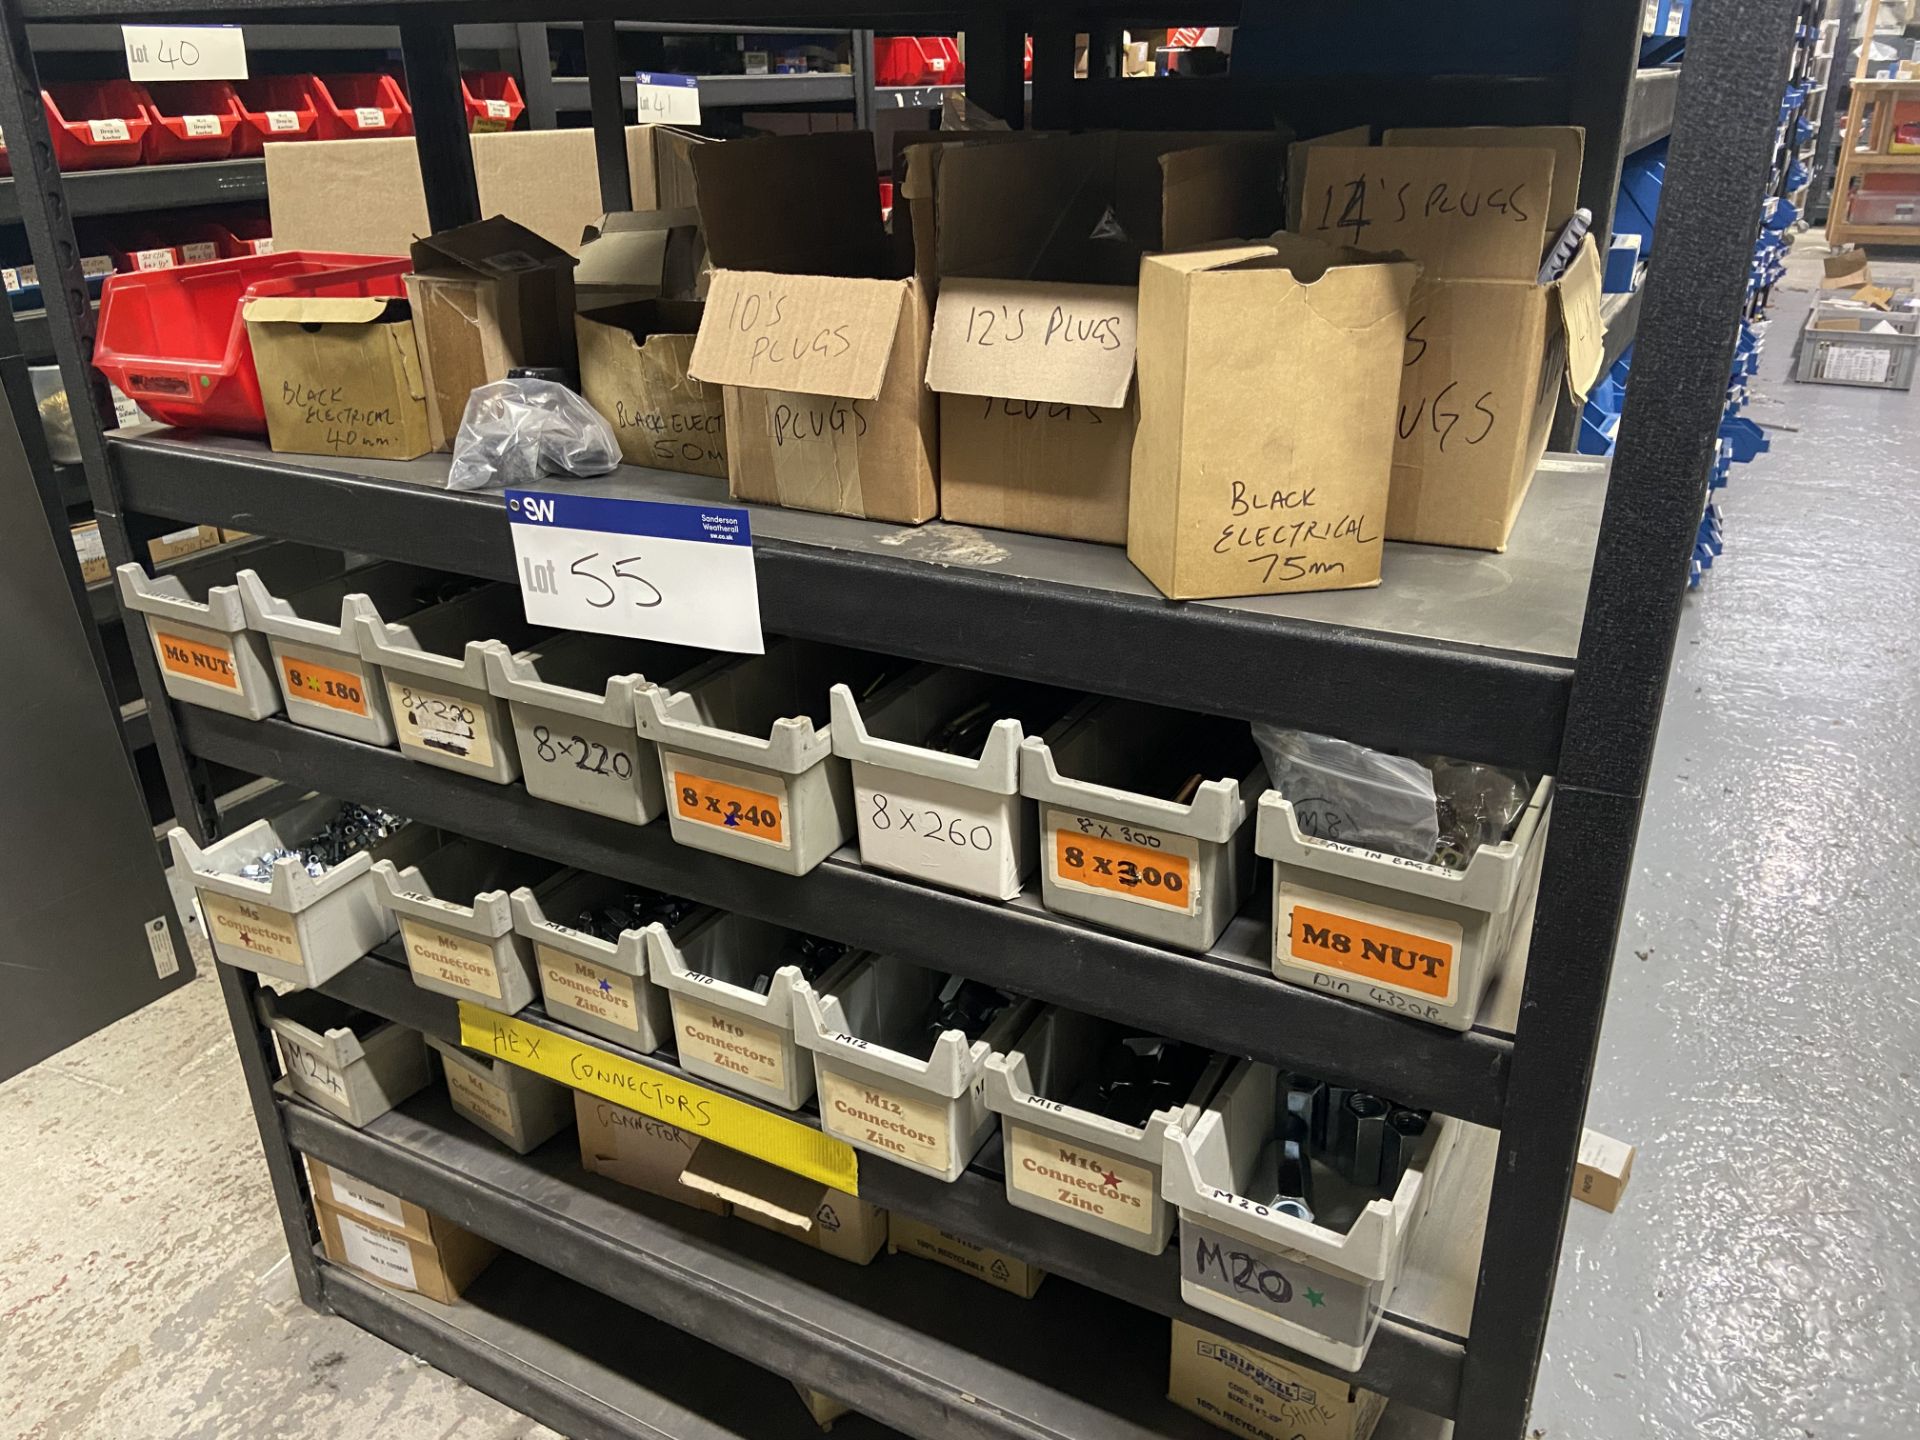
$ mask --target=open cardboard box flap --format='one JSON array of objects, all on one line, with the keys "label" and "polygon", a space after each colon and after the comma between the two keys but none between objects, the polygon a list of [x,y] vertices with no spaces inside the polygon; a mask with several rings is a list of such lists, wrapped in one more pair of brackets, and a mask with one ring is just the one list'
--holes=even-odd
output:
[{"label": "open cardboard box flap", "polygon": [[1129,286],[1105,286],[1006,280],[950,279],[943,284],[936,308],[926,379],[928,386],[938,392],[1114,409],[1125,404],[1132,378],[1136,346],[1137,289]]},{"label": "open cardboard box flap", "polygon": [[684,1186],[726,1202],[755,1220],[803,1239],[810,1238],[815,1227],[815,1215],[829,1187],[738,1151],[714,1143],[699,1144],[679,1177]]},{"label": "open cardboard box flap", "polygon": [[1604,364],[1604,323],[1600,315],[1603,269],[1595,241],[1590,234],[1582,239],[1568,270],[1555,285],[1556,309],[1566,344],[1566,384],[1574,401],[1583,401],[1601,375]]},{"label": "open cardboard box flap", "polygon": [[911,285],[903,281],[727,270],[713,273],[706,307],[688,372],[702,382],[866,400],[879,398]]},{"label": "open cardboard box flap", "polygon": [[1556,237],[1578,207],[1579,186],[1583,167],[1585,130],[1578,126],[1474,126],[1388,129],[1382,134],[1383,147],[1476,147],[1522,149],[1550,149],[1555,157],[1548,205],[1547,228],[1549,237]]},{"label": "open cardboard box flap", "polygon": [[415,240],[409,253],[415,272],[438,275],[477,275],[491,278],[511,277],[543,269],[570,271],[576,262],[572,254],[505,216],[497,216]]},{"label": "open cardboard box flap", "polygon": [[878,176],[871,135],[863,130],[748,139],[695,147],[691,153],[700,216],[713,265],[721,269],[857,278],[890,277],[892,253],[880,214]]},{"label": "open cardboard box flap", "polygon": [[600,295],[642,300],[656,294],[672,299],[691,298],[695,292],[701,252],[698,210],[689,207],[673,210],[611,212],[585,228],[575,274],[576,290],[584,300]]},{"label": "open cardboard box flap", "polygon": [[285,296],[252,298],[245,302],[242,315],[250,323],[341,324],[362,324],[405,319],[409,313],[408,302],[402,297],[357,297]]}]

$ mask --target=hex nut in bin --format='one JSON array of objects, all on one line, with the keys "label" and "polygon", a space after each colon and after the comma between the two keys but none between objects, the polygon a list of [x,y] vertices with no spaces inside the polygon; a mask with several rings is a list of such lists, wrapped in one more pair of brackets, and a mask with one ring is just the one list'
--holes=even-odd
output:
[{"label": "hex nut in bin", "polygon": [[408,865],[439,843],[432,828],[410,823],[371,852],[356,853],[316,878],[294,859],[277,860],[265,882],[246,879],[237,872],[249,860],[295,845],[318,830],[339,810],[339,801],[312,796],[272,820],[257,821],[203,849],[179,826],[167,836],[176,868],[191,877],[216,958],[285,983],[308,987],[322,985],[391,936],[394,920],[375,894],[370,873],[377,854]]},{"label": "hex nut in bin", "polygon": [[[1251,891],[1254,868],[1251,802],[1266,780],[1246,726],[1120,701],[1090,701],[1051,738],[1029,737],[1021,747],[1021,791],[1039,804],[1041,895],[1046,909],[1193,952],[1210,948]],[[1131,777],[1145,767],[1190,753],[1197,773],[1209,773],[1186,802],[1136,790]],[[1229,777],[1205,767],[1223,751],[1233,758]]]},{"label": "hex nut in bin", "polygon": [[634,696],[649,685],[645,672],[674,677],[700,661],[697,652],[613,636],[568,634],[542,644],[538,655],[515,655],[500,647],[486,651],[483,658],[489,693],[507,703],[522,776],[530,795],[634,824],[646,824],[659,816],[665,804],[656,749],[637,735]]},{"label": "hex nut in bin", "polygon": [[263,1023],[276,1035],[286,1075],[295,1093],[357,1128],[367,1125],[426,1086],[430,1076],[421,1034],[314,992],[294,992],[278,997],[264,987],[255,998]]},{"label": "hex nut in bin", "polygon": [[[833,751],[851,765],[861,863],[998,901],[1016,898],[1035,861],[1033,804],[1019,793],[1019,750],[1025,734],[1021,720],[1010,715],[995,719],[977,756],[941,751],[921,743],[940,720],[1007,690],[1007,682],[973,671],[922,666],[881,692],[863,709],[848,685],[835,685],[830,695]],[[1070,703],[1062,693],[1055,719]]]},{"label": "hex nut in bin", "polygon": [[495,1059],[431,1036],[426,1041],[440,1056],[453,1109],[517,1153],[525,1155],[573,1123],[573,1102],[571,1089],[500,1059]]},{"label": "hex nut in bin", "polygon": [[665,1047],[669,1036],[669,1008],[666,993],[649,980],[645,928],[626,930],[613,943],[549,919],[547,913],[573,915],[590,906],[598,895],[616,895],[626,887],[602,877],[579,873],[541,897],[523,886],[509,896],[515,932],[531,944],[543,1005],[551,1017],[646,1055]]},{"label": "hex nut in bin", "polygon": [[1538,887],[1554,781],[1541,778],[1510,838],[1475,850],[1464,870],[1409,860],[1301,834],[1292,805],[1276,791],[1268,790],[1259,804],[1256,851],[1273,862],[1273,972],[1284,981],[1463,1032],[1475,1023],[1481,1001],[1516,940],[1517,927]]},{"label": "hex nut in bin", "polygon": [[[654,983],[669,995],[673,1025],[673,1037],[681,1068],[691,1074],[786,1110],[797,1110],[815,1096],[815,1068],[794,1035],[794,990],[806,983],[800,965],[779,963],[793,932],[740,914],[709,910],[689,921],[678,934],[657,924],[647,927],[648,966]],[[854,954],[841,957],[820,979],[830,984],[860,957]],[[754,987],[763,975],[768,986],[763,994]]]},{"label": "hex nut in bin", "polygon": [[229,585],[211,587],[204,602],[193,600],[180,578],[173,576],[150,577],[141,565],[132,561],[116,569],[121,604],[144,615],[167,695],[178,701],[202,706],[256,721],[280,712],[282,698],[268,666],[266,638],[249,630],[237,587]]},{"label": "hex nut in bin", "polygon": [[[1442,1186],[1462,1132],[1462,1123],[1437,1114],[1390,1198],[1368,1198],[1344,1232],[1280,1213],[1269,1195],[1249,1194],[1263,1147],[1274,1137],[1281,1110],[1278,1072],[1268,1064],[1240,1060],[1190,1131],[1175,1125],[1165,1133],[1163,1195],[1178,1208],[1182,1298],[1195,1307],[1344,1370],[1359,1370],[1395,1286],[1412,1236]],[[1316,1195],[1341,1183],[1333,1171],[1316,1169]],[[1245,1284],[1248,1275],[1263,1277],[1255,1287]]]},{"label": "hex nut in bin", "polygon": [[1156,1110],[1144,1125],[1135,1127],[1063,1101],[1083,1078],[1095,1072],[1104,1044],[1127,1033],[1125,1026],[1049,1005],[1007,1052],[989,1055],[984,1071],[987,1108],[999,1115],[1008,1203],[1136,1250],[1159,1255],[1173,1230],[1173,1211],[1161,1194],[1165,1131],[1174,1125],[1191,1129],[1227,1071],[1228,1057],[1212,1055],[1182,1106]]},{"label": "hex nut in bin", "polygon": [[836,681],[870,679],[888,663],[878,657],[802,641],[776,640],[761,656],[721,659],[677,680],[684,689],[647,689],[635,695],[638,733],[657,744],[671,832],[677,842],[797,876],[809,872],[853,834],[852,793],[847,763],[832,754],[831,725],[826,723],[828,690]]},{"label": "hex nut in bin", "polygon": [[[531,942],[514,931],[508,892],[524,883],[538,883],[543,891],[555,867],[550,863],[457,839],[426,859],[421,866],[400,869],[387,861],[372,867],[374,897],[396,918],[414,981],[423,988],[511,1015],[528,1005],[536,993]],[[472,900],[436,898],[439,892]]]},{"label": "hex nut in bin", "polygon": [[1041,1008],[1038,1001],[1021,1000],[1006,1006],[974,1041],[958,1029],[943,1031],[924,1060],[905,1047],[917,1044],[917,1029],[948,976],[892,957],[865,954],[812,984],[801,983],[794,989],[794,1029],[799,1045],[813,1052],[822,1128],[857,1148],[951,1182],[964,1171],[985,1140],[995,1120],[984,1099],[984,1072],[988,1055],[1010,1046]]}]

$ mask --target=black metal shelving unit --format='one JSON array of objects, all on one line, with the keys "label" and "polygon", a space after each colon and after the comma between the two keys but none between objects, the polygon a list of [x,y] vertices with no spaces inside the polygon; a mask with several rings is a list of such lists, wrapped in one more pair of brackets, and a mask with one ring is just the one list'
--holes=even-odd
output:
[{"label": "black metal shelving unit", "polygon": [[[1558,785],[1529,955],[1479,1029],[1452,1035],[1276,983],[1261,964],[1256,912],[1198,958],[1104,933],[1021,902],[994,906],[874,874],[843,855],[798,880],[674,846],[662,827],[623,827],[276,721],[253,724],[169,704],[147,648],[134,647],[154,741],[182,824],[202,843],[231,827],[205,778],[214,763],[393,807],[444,827],[1125,1018],[1143,1019],[1228,1053],[1263,1056],[1431,1104],[1486,1128],[1451,1202],[1430,1284],[1399,1292],[1359,1379],[1391,1396],[1393,1434],[1513,1440],[1523,1433],[1548,1311],[1622,903],[1786,71],[1792,0],[1730,0],[1696,11],[1678,80],[1639,75],[1639,0],[1598,0],[1564,14],[1550,65],[1524,73],[1165,83],[1072,80],[1073,35],[1122,18],[1099,0],[1054,10],[862,0],[734,0],[701,7],[658,5],[645,23],[964,30],[970,98],[1010,119],[1023,113],[1022,38],[1033,34],[1035,123],[1242,126],[1283,115],[1305,134],[1353,123],[1581,123],[1589,134],[1583,199],[1604,223],[1627,148],[1660,124],[1673,131],[1660,223],[1661,264],[1636,297],[1638,360],[1612,465],[1554,460],[1537,480],[1509,553],[1497,558],[1396,549],[1378,591],[1186,605],[1160,600],[1114,550],[1010,535],[996,564],[957,563],[936,526],[911,534],[824,516],[756,509],[753,523],[766,628],[1242,718],[1275,719],[1393,747],[1429,749],[1553,771]],[[690,1368],[608,1362],[591,1335],[511,1303],[505,1284],[446,1311],[372,1290],[317,1256],[302,1150],[437,1209],[516,1252],[508,1278],[566,1290],[583,1316],[612,1301],[723,1369],[738,1362],[835,1393],[899,1432],[920,1437],[1130,1437],[1216,1434],[1162,1400],[1163,1316],[1182,1313],[1171,1257],[1117,1256],[1007,1207],[988,1157],[946,1187],[875,1161],[861,1168],[870,1195],[1051,1266],[1070,1282],[1026,1305],[936,1271],[911,1288],[586,1178],[560,1144],[520,1159],[489,1144],[429,1097],[356,1131],[280,1094],[250,975],[219,967],[301,1294],[577,1434],[695,1439],[757,1433],[727,1407],[725,1380],[674,1389]],[[145,527],[192,520],[502,579],[513,574],[499,500],[422,485],[438,462],[359,467],[163,432],[105,433],[91,414],[78,427],[88,483],[113,564],[131,560]],[[16,143],[16,203],[47,282],[49,332],[71,394],[89,394],[92,331],[63,182],[46,164],[31,25],[128,19],[369,24],[395,13],[329,0],[0,0],[10,53],[0,123]],[[399,25],[433,225],[478,219],[452,23],[585,24],[588,62],[607,98],[616,4],[410,0]],[[374,954],[328,984],[335,994],[428,1033],[450,1034],[447,1003],[414,989],[390,956]],[[711,500],[719,484],[626,469],[602,483],[615,494]],[[625,163],[618,105],[602,103],[595,131],[604,177]],[[1232,21],[1234,6],[1209,3],[1166,19]]]}]

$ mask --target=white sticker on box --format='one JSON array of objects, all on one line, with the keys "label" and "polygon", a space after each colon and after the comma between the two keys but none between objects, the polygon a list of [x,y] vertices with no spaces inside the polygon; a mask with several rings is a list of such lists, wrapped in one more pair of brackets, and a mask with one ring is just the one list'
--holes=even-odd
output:
[{"label": "white sticker on box", "polygon": [[929,1102],[880,1085],[853,1079],[824,1065],[819,1068],[820,1109],[826,1129],[843,1138],[871,1146],[903,1162],[944,1173],[950,1158],[950,1124],[947,1105]]},{"label": "white sticker on box", "polygon": [[484,769],[492,766],[493,750],[486,714],[480,702],[426,689],[389,677],[385,682],[392,712],[396,716],[398,741],[404,747],[467,762]]},{"label": "white sticker on box", "polygon": [[671,817],[687,824],[709,827],[785,850],[792,849],[789,782],[787,777],[723,763],[706,757],[662,751]]},{"label": "white sticker on box", "polygon": [[248,78],[243,30],[236,26],[125,25],[121,27],[129,78],[136,82],[183,80],[231,80]]},{"label": "white sticker on box", "polygon": [[[1458,922],[1402,911],[1277,880],[1275,887],[1273,933],[1275,967],[1310,973],[1316,988],[1433,1018],[1432,1007],[1453,1005],[1459,999],[1464,930]],[[1395,995],[1410,998],[1412,1007],[1394,1003]]]},{"label": "white sticker on box", "polygon": [[1884,384],[1890,374],[1893,351],[1883,348],[1841,345],[1822,341],[1820,347],[1818,374],[1824,379],[1857,383]]},{"label": "white sticker on box", "polygon": [[279,1037],[288,1073],[297,1091],[311,1099],[347,1102],[349,1098],[348,1087],[341,1072],[319,1053],[284,1034]]},{"label": "white sticker on box", "polygon": [[192,242],[181,246],[182,259],[190,263],[201,263],[218,259],[218,248],[215,242]]},{"label": "white sticker on box", "polygon": [[638,71],[636,78],[636,101],[637,117],[640,122],[684,126],[698,126],[702,121],[697,76]]},{"label": "white sticker on box", "polygon": [[1045,816],[1045,863],[1048,877],[1061,888],[1190,915],[1196,906],[1199,842],[1191,837],[1135,825],[1108,818],[1049,808]]},{"label": "white sticker on box", "polygon": [[418,1288],[410,1244],[405,1239],[374,1230],[350,1218],[336,1214],[335,1219],[341,1236],[346,1264],[384,1282],[408,1289]]},{"label": "white sticker on box", "polygon": [[274,245],[271,237],[264,237],[247,242],[252,246],[252,253],[256,255],[270,255],[274,253]]},{"label": "white sticker on box", "polygon": [[549,1009],[558,1006],[632,1030],[638,1030],[634,977],[540,943],[535,948],[544,999]]},{"label": "white sticker on box", "polygon": [[186,115],[181,117],[184,130],[187,136],[196,138],[218,136],[221,132],[221,118],[215,115]]},{"label": "white sticker on box", "polygon": [[507,101],[499,99],[489,99],[485,101],[486,114],[489,118],[500,119],[506,119],[511,117],[512,113],[511,107]]},{"label": "white sticker on box", "polygon": [[252,953],[293,966],[304,966],[304,960],[294,915],[282,910],[206,889],[199,889],[200,904],[214,943]]},{"label": "white sticker on box", "polygon": [[1008,900],[1019,893],[1022,867],[1012,817],[1018,815],[1018,799],[970,789],[947,781],[859,762],[854,767],[858,834],[862,863],[991,898]]},{"label": "white sticker on box", "polygon": [[404,1229],[406,1223],[402,1201],[391,1193],[329,1167],[327,1172],[333,1199],[336,1205]]},{"label": "white sticker on box", "polygon": [[298,112],[285,110],[270,110],[265,113],[268,131],[272,133],[284,133],[295,132],[300,129],[300,116]]},{"label": "white sticker on box", "polygon": [[1159,1187],[1157,1175],[1147,1167],[1017,1125],[1009,1125],[1010,1156],[1009,1183],[1017,1190],[1057,1206],[1082,1212],[1137,1233],[1148,1234],[1153,1228]]},{"label": "white sticker on box", "polygon": [[447,1061],[444,1066],[450,1095],[456,1109],[501,1132],[512,1133],[514,1129],[510,1100],[505,1089],[454,1061]]},{"label": "white sticker on box", "polygon": [[502,994],[499,970],[492,945],[487,942],[454,932],[411,916],[401,916],[399,922],[410,967],[416,975],[497,1000]]},{"label": "white sticker on box", "polygon": [[703,1003],[694,998],[675,994],[673,1008],[677,1031],[676,1044],[683,1061],[690,1059],[771,1088],[784,1091],[787,1077],[786,1056],[787,1037],[780,1029],[747,1018],[736,1012]]},{"label": "white sticker on box", "polygon": [[179,972],[179,960],[163,917],[156,917],[148,922],[144,928],[157,977],[161,979],[170,978]]},{"label": "white sticker on box", "polygon": [[146,418],[132,399],[115,387],[111,391],[117,427],[123,428],[143,423]]},{"label": "white sticker on box", "polygon": [[[114,273],[114,265],[110,256],[94,256],[81,259],[81,268],[83,276],[87,278],[103,277]],[[23,274],[32,274],[31,266],[23,269]]]},{"label": "white sticker on box", "polygon": [[0,280],[4,280],[5,289],[10,293],[18,292],[22,287],[20,273],[16,268],[7,267],[0,270]]},{"label": "white sticker on box", "polygon": [[[39,284],[36,266],[26,265],[18,268],[20,283],[24,286],[36,286]],[[83,263],[83,275],[94,273],[86,270]]]},{"label": "white sticker on box", "polygon": [[136,250],[133,254],[136,269],[140,271],[149,271],[175,268],[177,261],[177,254],[171,247]]},{"label": "white sticker on box", "polygon": [[82,565],[104,561],[105,557],[104,540],[96,525],[81,529],[72,530],[74,547],[78,558]]},{"label": "white sticker on box", "polygon": [[130,139],[129,127],[124,119],[93,119],[86,122],[92,140],[97,143],[124,142]]},{"label": "white sticker on box", "polygon": [[357,125],[364,129],[382,129],[386,127],[386,119],[383,111],[376,107],[356,107],[353,112]]}]

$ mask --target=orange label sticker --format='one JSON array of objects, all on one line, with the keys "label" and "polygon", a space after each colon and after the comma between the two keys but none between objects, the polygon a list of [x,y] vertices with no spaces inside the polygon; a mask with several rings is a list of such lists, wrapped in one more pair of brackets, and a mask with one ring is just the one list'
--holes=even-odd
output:
[{"label": "orange label sticker", "polygon": [[369,714],[364,678],[354,673],[284,655],[279,658],[285,691],[289,699],[298,699],[364,717]]},{"label": "orange label sticker", "polygon": [[1186,912],[1191,912],[1191,863],[1188,857],[1071,829],[1057,828],[1053,830],[1055,875],[1062,881]]},{"label": "orange label sticker", "polygon": [[237,691],[240,686],[231,649],[155,630],[154,639],[164,668],[170,672]]},{"label": "orange label sticker", "polygon": [[673,775],[674,804],[680,818],[721,828],[785,848],[787,843],[780,797],[705,776],[676,771]]},{"label": "orange label sticker", "polygon": [[1340,971],[1386,986],[1448,1002],[1452,1001],[1457,944],[1295,902],[1291,909],[1288,944],[1291,959],[1313,967]]}]

